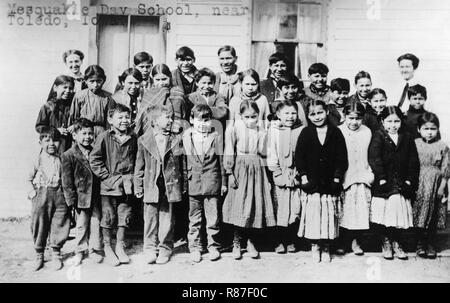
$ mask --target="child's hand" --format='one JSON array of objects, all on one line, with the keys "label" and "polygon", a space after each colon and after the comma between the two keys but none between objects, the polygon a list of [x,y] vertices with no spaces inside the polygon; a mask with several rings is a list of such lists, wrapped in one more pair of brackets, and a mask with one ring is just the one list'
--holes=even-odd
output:
[{"label": "child's hand", "polygon": [[228,178],[228,181],[230,185],[233,189],[237,189],[238,187],[238,183],[234,175],[232,174],[230,174]]},{"label": "child's hand", "polygon": [[446,185],[444,182],[438,189],[437,194],[438,198],[443,198],[445,194],[445,191]]},{"label": "child's hand", "polygon": [[136,193],[135,196],[136,198],[141,199],[142,198],[144,194],[142,193]]},{"label": "child's hand", "polygon": [[27,198],[30,200],[34,198],[37,194],[36,190],[32,189],[34,190],[32,190],[28,193]]},{"label": "child's hand", "polygon": [[379,185],[381,186],[385,184],[386,184],[387,181],[383,179],[379,181]]},{"label": "child's hand", "polygon": [[306,175],[303,175],[301,178],[301,184],[305,185],[306,184],[308,183],[308,180]]},{"label": "child's hand", "polygon": [[58,128],[58,131],[62,134],[60,135],[67,136],[68,132],[66,128],[60,127],[62,128]]},{"label": "child's hand", "polygon": [[405,183],[410,186],[411,186],[411,182],[407,180],[406,179]]},{"label": "child's hand", "polygon": [[72,125],[68,127],[67,130],[68,132],[72,134],[74,129],[74,125]]},{"label": "child's hand", "polygon": [[224,196],[227,192],[227,186],[222,186],[221,189],[221,195]]}]

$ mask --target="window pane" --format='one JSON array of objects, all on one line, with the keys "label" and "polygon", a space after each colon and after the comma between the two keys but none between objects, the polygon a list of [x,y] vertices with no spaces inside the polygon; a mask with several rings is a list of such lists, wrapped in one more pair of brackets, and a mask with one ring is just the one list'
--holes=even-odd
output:
[{"label": "window pane", "polygon": [[298,7],[297,3],[279,3],[278,6],[279,24],[279,28],[278,39],[297,39],[297,23]]},{"label": "window pane", "polygon": [[277,4],[275,1],[271,2],[264,0],[254,0],[253,19],[253,40],[267,40],[265,39],[273,40],[276,38],[277,26],[277,16],[276,12],[277,8]]}]

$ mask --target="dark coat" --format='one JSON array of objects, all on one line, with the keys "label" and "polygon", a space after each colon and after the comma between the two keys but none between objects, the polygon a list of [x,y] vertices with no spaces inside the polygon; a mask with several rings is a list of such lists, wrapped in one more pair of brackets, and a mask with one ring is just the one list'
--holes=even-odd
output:
[{"label": "dark coat", "polygon": [[[57,128],[65,128],[69,127],[69,123],[70,109],[72,100],[63,101],[49,100],[42,106],[38,114],[35,126],[36,131],[40,133],[43,127],[47,126],[51,126]],[[61,154],[70,148],[72,144],[72,136],[70,133],[66,136],[61,136],[59,152]]]},{"label": "dark coat", "polygon": [[414,139],[416,138],[420,138],[420,134],[418,130],[418,118],[422,115],[427,112],[426,110],[422,108],[423,109],[418,110],[410,106],[407,112],[406,113],[404,123],[405,130],[409,132],[413,137]]},{"label": "dark coat", "polygon": [[[260,82],[260,92],[267,98],[269,105],[271,105],[275,99],[279,99],[279,93],[277,93],[278,90],[273,83],[272,77],[267,79],[265,79]],[[271,113],[273,114],[272,110],[271,108]]]},{"label": "dark coat", "polygon": [[328,120],[331,125],[338,126],[342,124],[344,123],[342,122],[341,121],[341,115],[339,111],[338,110],[336,105],[332,103],[331,102],[328,106],[329,115],[328,116]]},{"label": "dark coat", "polygon": [[62,164],[62,183],[65,199],[68,206],[74,205],[76,208],[83,209],[88,209],[92,207],[94,203],[99,203],[100,199],[100,183],[97,177],[93,173],[90,167],[88,159],[85,157],[77,144],[75,144],[61,156]]},{"label": "dark coat", "polygon": [[158,203],[160,194],[157,182],[160,175],[162,174],[165,186],[165,191],[167,196],[168,202],[181,202],[183,193],[187,190],[186,164],[183,146],[182,138],[180,134],[171,134],[168,142],[166,151],[163,160],[161,158],[153,130],[149,129],[144,135],[139,138],[138,143],[138,151],[136,160],[136,164],[134,172],[134,185],[136,194],[144,194],[143,203]]},{"label": "dark coat", "polygon": [[[419,160],[416,146],[413,138],[408,132],[400,132],[398,138],[398,143],[396,146],[386,131],[382,128],[374,133],[369,148],[369,163],[375,175],[375,181],[372,186],[372,193],[374,197],[389,198],[391,195],[400,193],[406,198],[413,198],[418,185],[419,172],[420,168]],[[386,184],[380,186],[380,180],[387,180]],[[408,181],[412,184],[409,187],[404,181]]]},{"label": "dark coat", "polygon": [[[192,87],[193,88],[189,91],[186,91],[185,87],[183,84],[182,76],[181,71],[177,68],[172,71],[172,82],[173,86],[177,86],[181,88],[183,92],[184,95],[187,95],[196,91],[197,90],[197,86],[195,80],[193,80]],[[194,65],[194,74],[197,73],[197,69]]]},{"label": "dark coat", "polygon": [[121,196],[127,194],[132,194],[132,180],[137,148],[137,138],[133,133],[129,133],[130,137],[124,142],[120,142],[115,138],[113,128],[102,133],[97,137],[90,155],[90,165],[93,172],[101,181],[101,195],[116,196]]},{"label": "dark coat", "polygon": [[190,114],[193,107],[198,104],[207,104],[211,109],[213,113],[213,119],[222,121],[226,120],[229,111],[225,101],[225,99],[222,95],[215,93],[209,97],[208,103],[206,102],[205,98],[200,95],[198,91],[188,95],[188,102],[187,106],[188,110],[187,109],[188,114],[185,116],[190,118]]},{"label": "dark coat", "polygon": [[369,128],[370,128],[371,132],[374,133],[379,130],[382,126],[381,118],[371,106],[367,104],[366,107],[366,111],[364,115],[362,123]]},{"label": "dark coat", "polygon": [[[345,139],[341,132],[336,126],[328,125],[325,141],[323,146],[321,145],[317,135],[316,127],[311,125],[303,129],[297,142],[295,154],[295,163],[300,176],[306,175],[308,179],[308,184],[302,189],[309,194],[313,193],[328,194],[339,194],[345,173],[348,167],[348,159]],[[338,178],[341,184],[335,184],[334,178]]]},{"label": "dark coat", "polygon": [[191,196],[220,195],[221,193],[221,186],[227,186],[227,181],[223,164],[223,140],[217,132],[213,132],[205,139],[205,143],[208,147],[207,152],[202,156],[198,155],[194,147],[192,136],[192,130],[188,129],[183,135],[183,143],[187,159],[188,194]]}]

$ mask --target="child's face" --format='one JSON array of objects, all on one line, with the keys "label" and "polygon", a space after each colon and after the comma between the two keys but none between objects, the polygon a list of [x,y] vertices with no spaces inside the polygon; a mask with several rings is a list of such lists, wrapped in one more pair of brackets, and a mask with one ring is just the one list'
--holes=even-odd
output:
[{"label": "child's face", "polygon": [[203,95],[208,95],[212,93],[214,88],[214,84],[209,76],[202,76],[197,83],[197,85],[199,92]]},{"label": "child's face", "polygon": [[222,51],[219,55],[219,64],[223,72],[228,73],[232,71],[233,71],[235,65],[237,60],[237,57],[234,57],[231,53],[230,51]]},{"label": "child's face", "polygon": [[70,99],[74,92],[74,88],[72,84],[70,83],[64,83],[57,86],[55,84],[54,89],[54,90],[56,93],[56,99],[59,100],[66,100]]},{"label": "child's face", "polygon": [[435,123],[429,122],[428,122],[424,124],[419,128],[419,132],[422,138],[427,141],[434,140],[432,139],[436,138],[439,130]]},{"label": "child's face", "polygon": [[294,84],[290,84],[288,85],[283,85],[281,88],[281,93],[284,98],[288,100],[292,100],[296,98],[297,97],[299,88]]},{"label": "child's face", "polygon": [[193,125],[194,130],[199,133],[206,134],[204,133],[209,133],[211,129],[211,119],[209,118],[196,117],[192,118],[191,122]]},{"label": "child's face", "polygon": [[424,105],[426,101],[426,100],[421,94],[418,94],[411,96],[410,100],[409,98],[410,104],[414,109],[420,110],[418,109],[423,109]]},{"label": "child's face", "polygon": [[325,125],[328,113],[321,105],[317,105],[319,106],[310,106],[308,116],[309,120],[317,127],[320,127]]},{"label": "child's face", "polygon": [[312,84],[316,89],[320,90],[325,88],[326,87],[327,79],[327,74],[314,73],[314,74],[309,75],[309,78],[311,82],[311,86]]},{"label": "child's face", "polygon": [[390,134],[397,134],[400,128],[401,124],[401,119],[395,114],[391,114],[383,120],[383,125],[386,131]]},{"label": "child's face", "polygon": [[242,92],[247,96],[255,96],[258,90],[258,83],[250,76],[245,76],[242,82]]},{"label": "child's face", "polygon": [[96,93],[101,89],[104,83],[104,80],[105,79],[94,76],[95,77],[88,78],[86,81],[88,88],[91,92]]},{"label": "child's face", "polygon": [[154,127],[160,130],[169,131],[171,130],[173,122],[173,113],[163,112],[155,119],[154,123]]},{"label": "child's face", "polygon": [[286,74],[287,69],[287,65],[285,61],[277,61],[269,66],[269,68],[271,72],[272,76],[273,74],[276,80],[277,79]]},{"label": "child's face", "polygon": [[160,74],[156,74],[153,78],[154,86],[159,88],[164,87],[170,87],[170,77],[162,73],[158,73]]},{"label": "child's face", "polygon": [[414,74],[413,62],[410,60],[406,59],[399,61],[399,66],[400,72],[403,78],[407,81],[413,78]]},{"label": "child's face", "polygon": [[280,120],[281,124],[287,127],[292,128],[294,125],[298,117],[297,114],[298,116],[297,110],[292,106],[286,106],[277,112],[277,116]]},{"label": "child's face", "polygon": [[128,112],[116,112],[118,111],[114,112],[112,117],[111,117],[109,122],[110,122],[115,130],[121,133],[126,133],[131,123],[130,113]]},{"label": "child's face", "polygon": [[376,114],[380,114],[385,107],[386,107],[387,101],[384,95],[382,94],[377,94],[373,96],[371,100],[371,105],[373,109],[378,113]]},{"label": "child's face", "polygon": [[72,54],[66,57],[66,65],[69,69],[74,75],[78,75],[80,72],[80,68],[83,62],[79,56],[75,54]]},{"label": "child's face", "polygon": [[137,79],[130,75],[128,75],[125,79],[123,83],[124,88],[123,89],[125,92],[132,96],[135,96],[139,94],[140,90],[140,84],[141,84]]},{"label": "child's face", "polygon": [[362,78],[357,80],[356,86],[357,94],[364,99],[366,99],[371,91],[372,87],[372,83],[370,79],[366,78]]},{"label": "child's face", "polygon": [[342,91],[334,90],[332,93],[332,98],[334,102],[338,105],[342,106],[346,104],[348,97],[348,91]]},{"label": "child's face", "polygon": [[43,151],[48,154],[51,155],[56,155],[58,151],[60,145],[60,141],[56,141],[49,136],[46,136],[40,140],[40,143],[42,150]]},{"label": "child's face", "polygon": [[135,68],[139,70],[141,73],[144,80],[148,80],[150,73],[151,70],[153,65],[152,64],[150,61],[144,61],[135,66]]},{"label": "child's face", "polygon": [[258,122],[258,113],[252,108],[250,107],[244,111],[241,115],[241,119],[242,119],[247,128],[254,128],[257,126]]},{"label": "child's face", "polygon": [[195,60],[191,57],[189,56],[187,56],[183,58],[177,58],[176,60],[178,68],[184,73],[189,73],[191,72],[194,65]]},{"label": "child's face", "polygon": [[85,127],[87,128],[82,128],[76,132],[74,134],[74,140],[80,145],[84,147],[90,147],[94,139],[94,129],[89,127]]},{"label": "child's face", "polygon": [[359,129],[361,127],[362,123],[362,117],[358,115],[358,114],[354,112],[351,112],[345,116],[345,122],[349,130],[355,131]]}]

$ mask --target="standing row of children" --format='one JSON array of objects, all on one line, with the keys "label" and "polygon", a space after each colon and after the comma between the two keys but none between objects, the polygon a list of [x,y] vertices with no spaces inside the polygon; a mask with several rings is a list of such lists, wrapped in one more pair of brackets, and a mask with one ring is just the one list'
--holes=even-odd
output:
[{"label": "standing row of children", "polygon": [[[438,116],[423,110],[427,91],[420,85],[410,87],[408,94],[411,106],[405,117],[397,106],[386,106],[386,93],[381,89],[372,89],[369,73],[361,72],[355,76],[356,93],[348,99],[349,80],[337,78],[327,85],[328,68],[322,63],[313,63],[309,69],[310,86],[303,89],[298,78],[287,72],[288,61],[283,54],[275,53],[269,59],[270,76],[261,82],[256,71],[250,69],[238,73],[236,52],[232,46],[224,46],[217,51],[222,72],[215,74],[207,68],[196,70],[194,52],[188,47],[179,48],[176,55],[178,67],[173,73],[163,64],[152,65],[152,57],[145,52],[135,55],[135,68],[128,68],[119,78],[118,91],[112,95],[101,89],[106,77],[102,68],[96,65],[87,67],[79,90],[73,95],[76,82],[73,77],[64,75],[56,78],[46,103],[40,110],[36,124],[42,150],[29,178],[32,188],[28,197],[32,200],[32,232],[37,254],[35,269],[43,268],[43,255],[48,235],[53,252],[52,266],[59,270],[63,265],[60,250],[68,237],[70,226],[70,206],[77,212],[75,264],[80,264],[89,248],[95,261],[117,265],[131,261],[124,250],[126,231],[131,221],[133,203],[144,202],[144,252],[148,263],[166,264],[173,252],[175,227],[187,216],[189,220],[188,240],[191,259],[199,263],[206,244],[210,261],[219,259],[222,245],[220,237],[222,222],[233,226],[233,258],[242,258],[241,244],[246,243],[247,253],[253,258],[260,257],[255,242],[255,231],[277,226],[275,252],[297,252],[296,239],[301,236],[310,240],[313,259],[317,261],[331,261],[330,243],[339,237],[337,253],[344,253],[348,243],[356,255],[364,254],[360,244],[361,232],[374,223],[382,237],[383,256],[387,259],[407,257],[402,248],[402,230],[412,227],[420,228],[417,252],[420,256],[436,257],[432,239],[442,218],[438,215],[447,180],[450,176],[448,147],[440,140]],[[69,51],[62,56],[75,76],[84,57],[80,51]],[[177,205],[189,204],[189,209],[180,219],[175,216]],[[207,240],[202,239],[202,227],[206,225]],[[112,248],[116,228],[116,246]]]}]

